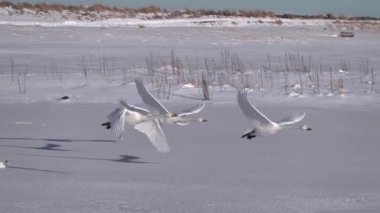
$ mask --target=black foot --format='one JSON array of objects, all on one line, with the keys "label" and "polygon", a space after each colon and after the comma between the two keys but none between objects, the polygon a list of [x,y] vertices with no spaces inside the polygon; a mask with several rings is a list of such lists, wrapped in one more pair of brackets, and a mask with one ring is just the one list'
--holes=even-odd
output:
[{"label": "black foot", "polygon": [[253,129],[253,130],[241,136],[241,138],[245,138],[245,137],[250,140],[255,137],[256,137],[255,133],[255,129]]},{"label": "black foot", "polygon": [[111,127],[111,122],[104,122],[106,123],[102,123],[101,126],[105,126],[107,128],[105,129],[110,129]]},{"label": "black foot", "polygon": [[251,140],[251,139],[256,137],[256,135],[249,135],[248,134],[247,139]]}]

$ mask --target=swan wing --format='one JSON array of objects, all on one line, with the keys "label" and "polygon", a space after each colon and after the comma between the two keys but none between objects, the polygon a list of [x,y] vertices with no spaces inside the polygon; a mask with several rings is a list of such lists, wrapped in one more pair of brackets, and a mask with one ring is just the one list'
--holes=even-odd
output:
[{"label": "swan wing", "polygon": [[301,112],[303,113],[299,113],[293,114],[283,119],[279,122],[278,123],[278,124],[283,125],[287,125],[296,123],[304,119],[304,118],[306,114],[307,113]]},{"label": "swan wing", "polygon": [[120,140],[123,140],[124,136],[124,129],[125,125],[124,116],[127,111],[125,108],[117,108],[107,116],[107,117],[111,123],[111,129],[112,133],[116,135]]},{"label": "swan wing", "polygon": [[170,149],[167,143],[166,137],[157,119],[156,118],[155,120],[144,122],[134,126],[134,128],[143,133],[147,136],[153,145],[159,152],[166,153],[170,151]]},{"label": "swan wing", "polygon": [[158,114],[165,114],[169,112],[152,94],[148,91],[142,81],[137,79],[135,81],[136,88],[144,103],[156,111],[157,111]]},{"label": "swan wing", "polygon": [[178,125],[181,126],[186,126],[191,122],[189,121],[179,121],[175,123]]},{"label": "swan wing", "polygon": [[237,97],[238,104],[240,108],[244,115],[248,117],[253,120],[260,125],[268,126],[273,125],[273,122],[270,120],[264,115],[255,107],[250,103],[249,102],[247,98],[247,93],[243,91],[239,91]]},{"label": "swan wing", "polygon": [[179,117],[184,116],[191,115],[201,112],[205,106],[205,105],[204,101],[203,103],[199,104],[194,107],[187,109],[181,112],[177,113]]},{"label": "swan wing", "polygon": [[107,119],[110,121],[112,121],[116,119],[120,116],[125,113],[123,108],[122,107],[118,107],[120,108],[117,108],[107,115]]},{"label": "swan wing", "polygon": [[130,111],[137,112],[143,115],[148,115],[150,112],[146,109],[132,105],[128,104],[125,100],[119,100],[120,104],[125,108]]}]

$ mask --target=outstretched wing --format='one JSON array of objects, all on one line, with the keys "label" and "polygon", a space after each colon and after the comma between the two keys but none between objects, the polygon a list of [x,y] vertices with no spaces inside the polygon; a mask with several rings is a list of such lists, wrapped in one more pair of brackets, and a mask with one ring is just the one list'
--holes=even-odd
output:
[{"label": "outstretched wing", "polygon": [[166,137],[157,119],[150,121],[141,123],[135,126],[134,128],[143,133],[146,135],[154,146],[159,152],[166,153],[170,151],[170,149],[167,143]]},{"label": "outstretched wing", "polygon": [[243,91],[239,91],[237,97],[238,104],[240,108],[244,115],[252,119],[256,122],[257,122],[261,125],[270,126],[268,125],[273,125],[273,122],[270,120],[257,109],[251,104],[249,102],[247,98],[247,93]]},{"label": "outstretched wing", "polygon": [[281,125],[287,125],[296,123],[304,119],[304,118],[306,114],[303,112],[301,113],[297,113],[287,117],[283,119],[279,122],[277,122]]},{"label": "outstretched wing", "polygon": [[191,122],[189,121],[179,121],[175,123],[178,125],[181,126],[186,126]]},{"label": "outstretched wing", "polygon": [[128,104],[125,100],[119,100],[120,104],[125,108],[130,111],[137,112],[143,115],[148,115],[150,112],[147,110],[143,108]]},{"label": "outstretched wing", "polygon": [[204,101],[203,103],[199,104],[194,107],[184,110],[181,112],[177,113],[179,117],[184,116],[195,114],[201,112],[205,106],[205,105]]},{"label": "outstretched wing", "polygon": [[136,88],[144,103],[156,111],[157,111],[157,114],[165,114],[169,112],[151,93],[147,90],[142,81],[143,80],[136,79],[135,82]]},{"label": "outstretched wing", "polygon": [[118,107],[120,108],[117,108],[107,115],[107,119],[110,121],[112,121],[116,119],[120,116],[122,115],[120,114],[124,114],[124,109],[122,107]]},{"label": "outstretched wing", "polygon": [[125,124],[124,120],[124,116],[127,111],[125,108],[122,108],[120,107],[111,112],[107,117],[111,123],[111,131],[121,140],[123,140],[124,130]]}]

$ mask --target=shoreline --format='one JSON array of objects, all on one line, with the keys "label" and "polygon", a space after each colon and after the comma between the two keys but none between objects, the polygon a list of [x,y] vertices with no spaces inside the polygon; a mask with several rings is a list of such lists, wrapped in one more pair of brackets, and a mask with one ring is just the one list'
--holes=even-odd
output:
[{"label": "shoreline", "polygon": [[170,13],[139,13],[131,16],[120,13],[113,13],[108,11],[87,13],[82,11],[78,11],[74,12],[66,10],[58,11],[54,10],[50,10],[43,12],[35,10],[27,9],[18,10],[10,7],[0,7],[0,25],[21,26],[54,27],[128,27],[140,28],[153,27],[260,27],[264,26],[285,27],[296,27],[300,26],[309,27],[320,27],[321,29],[344,30],[361,30],[380,31],[380,20],[319,19],[287,18],[280,18],[273,16],[259,17],[225,16],[207,15],[196,17],[183,14],[180,16],[170,16]]},{"label": "shoreline", "polygon": [[117,7],[108,6],[101,4],[95,4],[87,6],[79,5],[67,5],[52,3],[53,4],[41,3],[31,4],[26,2],[20,3],[14,3],[7,1],[2,1],[0,4],[0,17],[8,15],[9,16],[29,14],[29,15],[33,14],[38,17],[50,14],[61,14],[64,19],[66,14],[74,14],[79,18],[84,18],[92,20],[98,20],[114,18],[142,18],[146,20],[165,20],[186,18],[190,19],[195,18],[209,17],[220,18],[260,18],[285,19],[294,19],[313,20],[317,19],[326,20],[355,21],[380,21],[380,17],[360,16],[353,16],[335,15],[331,13],[316,15],[307,15],[287,13],[277,14],[275,12],[271,11],[256,9],[258,10],[216,10],[194,9],[170,10],[154,6],[143,7],[139,8]]}]

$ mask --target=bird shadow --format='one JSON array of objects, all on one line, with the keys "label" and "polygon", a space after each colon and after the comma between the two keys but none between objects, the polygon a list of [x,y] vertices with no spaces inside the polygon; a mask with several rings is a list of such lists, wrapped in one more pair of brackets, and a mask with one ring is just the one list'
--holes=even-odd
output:
[{"label": "bird shadow", "polygon": [[66,174],[70,174],[67,172],[53,170],[39,169],[24,167],[12,166],[8,166],[6,167],[11,169],[26,170],[31,171],[42,172],[51,173]]},{"label": "bird shadow", "polygon": [[144,164],[147,163],[154,163],[156,162],[140,161],[139,162],[140,157],[129,155],[120,155],[120,158],[116,159],[98,158],[87,157],[67,156],[46,155],[35,154],[17,153],[11,153],[7,152],[7,154],[12,154],[25,156],[44,157],[52,158],[67,159],[87,160],[98,161],[109,161],[113,162],[130,163]]},{"label": "bird shadow", "polygon": [[11,145],[0,145],[0,147],[6,147],[17,148],[34,149],[40,150],[55,151],[74,151],[72,150],[61,149],[58,147],[62,147],[61,145],[48,143],[47,144],[41,147],[33,147],[27,146]]},{"label": "bird shadow", "polygon": [[41,147],[36,147],[35,149],[45,150],[50,151],[71,151],[73,150],[69,150],[58,148],[63,146],[57,144],[47,143],[45,146]]},{"label": "bird shadow", "polygon": [[39,141],[57,142],[96,142],[107,143],[116,142],[116,140],[112,140],[94,139],[70,139],[44,138],[39,138],[21,137],[0,137],[0,140],[22,140]]},{"label": "bird shadow", "polygon": [[120,159],[110,160],[111,161],[117,162],[128,163],[153,163],[155,162],[150,162],[142,161],[138,160],[140,159],[140,157],[129,155],[120,155]]}]

